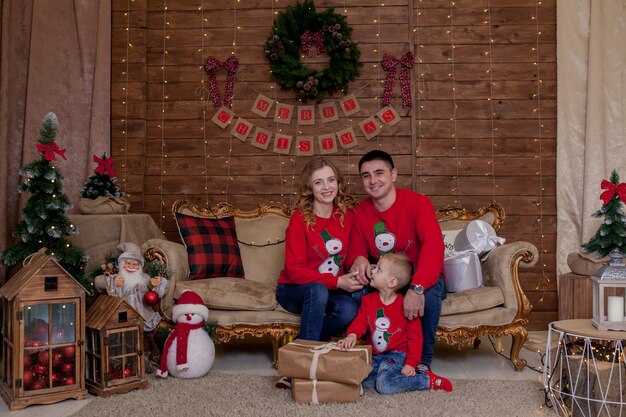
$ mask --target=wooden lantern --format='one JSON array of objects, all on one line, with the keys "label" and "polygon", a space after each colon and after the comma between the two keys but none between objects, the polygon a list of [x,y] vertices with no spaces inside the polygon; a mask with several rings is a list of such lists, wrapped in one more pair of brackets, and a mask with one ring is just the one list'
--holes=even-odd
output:
[{"label": "wooden lantern", "polygon": [[146,389],[150,383],[144,379],[143,344],[143,330],[144,322],[140,314],[128,303],[121,297],[105,295],[100,295],[88,311],[86,326],[86,382],[88,390],[93,393],[105,397],[118,393],[124,393],[136,388]]},{"label": "wooden lantern", "polygon": [[594,326],[600,330],[626,331],[626,314],[625,310],[626,296],[626,280],[608,279],[602,279],[598,277],[592,277],[593,283],[593,315],[592,322]]},{"label": "wooden lantern", "polygon": [[49,404],[70,398],[83,399],[87,396],[84,375],[84,339],[85,289],[50,256],[37,252],[29,260],[25,266],[0,289],[3,313],[2,334],[2,359],[0,373],[0,394],[12,410],[20,409],[32,404]]}]

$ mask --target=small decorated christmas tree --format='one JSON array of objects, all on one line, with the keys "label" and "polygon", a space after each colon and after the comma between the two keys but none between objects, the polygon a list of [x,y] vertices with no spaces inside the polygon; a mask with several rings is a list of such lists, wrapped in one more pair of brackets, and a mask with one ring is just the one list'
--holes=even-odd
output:
[{"label": "small decorated christmas tree", "polygon": [[119,186],[117,182],[116,173],[113,168],[114,159],[107,157],[105,152],[102,157],[102,159],[93,154],[93,161],[98,164],[94,171],[94,175],[90,176],[80,191],[80,196],[84,198],[93,199],[103,196],[107,196],[122,197],[124,193],[120,191]]},{"label": "small decorated christmas tree", "polygon": [[19,241],[15,244],[8,247],[0,254],[0,263],[6,266],[14,266],[45,246],[47,254],[54,256],[61,266],[84,285],[83,271],[87,260],[87,254],[83,249],[72,245],[65,237],[79,233],[77,229],[64,214],[67,209],[71,208],[71,203],[63,190],[63,176],[51,162],[56,160],[57,155],[65,159],[65,150],[60,148],[54,141],[58,127],[58,121],[56,115],[50,111],[44,118],[37,149],[40,153],[40,157],[21,168],[19,174],[26,179],[18,187],[19,194],[29,191],[31,195],[23,210],[22,221],[16,225],[13,234]]},{"label": "small decorated christmas tree", "polygon": [[619,176],[617,172],[613,170],[609,181],[605,179],[601,182],[601,187],[604,191],[600,197],[603,202],[603,206],[591,216],[598,218],[605,218],[597,232],[589,241],[581,246],[582,252],[587,253],[596,252],[598,259],[609,255],[614,249],[626,255],[626,218],[622,209],[622,203],[626,201],[626,183],[619,183]]}]

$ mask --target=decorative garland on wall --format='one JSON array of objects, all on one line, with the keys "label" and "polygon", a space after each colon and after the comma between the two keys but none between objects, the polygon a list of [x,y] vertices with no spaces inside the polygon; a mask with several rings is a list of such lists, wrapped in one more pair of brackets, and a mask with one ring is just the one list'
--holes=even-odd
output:
[{"label": "decorative garland on wall", "polygon": [[[346,17],[335,13],[332,8],[320,13],[315,12],[315,3],[311,0],[288,7],[286,11],[279,13],[272,30],[272,35],[265,43],[265,54],[270,63],[272,75],[283,88],[295,90],[298,99],[311,99],[319,101],[328,95],[338,91],[346,91],[349,82],[355,79],[358,74],[361,63],[359,62],[360,52],[356,44],[349,39],[352,29],[346,22]],[[300,52],[307,54],[311,47],[315,48],[318,54],[328,54],[330,61],[328,67],[318,71],[304,65],[300,59]]]}]

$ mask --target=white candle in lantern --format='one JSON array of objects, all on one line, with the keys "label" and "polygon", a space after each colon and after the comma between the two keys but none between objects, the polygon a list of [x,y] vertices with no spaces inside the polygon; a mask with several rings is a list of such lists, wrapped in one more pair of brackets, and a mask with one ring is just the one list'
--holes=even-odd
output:
[{"label": "white candle in lantern", "polygon": [[620,296],[608,296],[608,309],[607,307],[608,314],[608,318],[607,316],[608,321],[622,321],[624,317],[624,298]]}]

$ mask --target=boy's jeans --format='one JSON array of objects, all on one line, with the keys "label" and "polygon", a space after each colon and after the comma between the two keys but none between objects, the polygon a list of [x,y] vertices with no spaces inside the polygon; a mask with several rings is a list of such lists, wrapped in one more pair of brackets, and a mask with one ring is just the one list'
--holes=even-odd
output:
[{"label": "boy's jeans", "polygon": [[363,388],[375,388],[377,392],[383,395],[395,394],[403,392],[429,389],[430,385],[430,379],[428,375],[418,371],[415,376],[409,377],[402,375],[401,371],[405,363],[405,353],[396,351],[373,355],[372,363],[373,368],[369,375],[363,382]]}]

